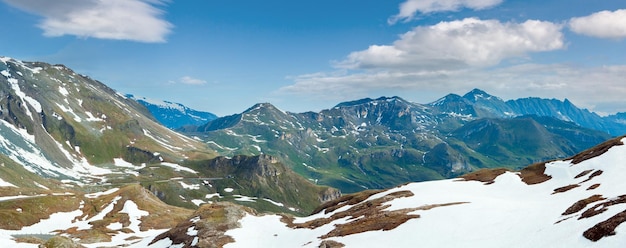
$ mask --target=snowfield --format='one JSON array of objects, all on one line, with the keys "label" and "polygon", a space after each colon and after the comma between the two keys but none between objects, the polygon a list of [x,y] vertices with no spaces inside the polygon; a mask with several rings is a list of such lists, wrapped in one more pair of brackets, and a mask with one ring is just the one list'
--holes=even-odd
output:
[{"label": "snowfield", "polygon": [[[258,215],[247,213],[233,220],[240,225],[226,231],[224,235],[232,237],[234,242],[226,243],[224,247],[319,247],[325,245],[344,245],[348,247],[596,247],[626,247],[626,205],[626,145],[622,145],[626,138],[621,138],[584,152],[568,160],[537,164],[519,172],[501,170],[481,171],[462,178],[406,184],[392,189],[360,192],[323,205],[320,211],[308,217],[292,217],[272,214]],[[115,232],[110,242],[83,244],[87,247],[185,247],[185,242],[190,245],[205,244],[216,237],[205,236],[204,225],[195,225],[202,217],[194,216],[182,227],[188,240],[172,239],[165,237],[155,240],[158,235],[169,230],[140,230],[140,223],[149,213],[130,200],[125,200],[121,212],[129,215],[126,231],[119,231],[123,224],[113,221],[107,227]],[[55,234],[54,230],[74,228],[81,230],[91,228],[90,222],[100,220],[113,210],[114,204],[122,204],[121,197],[115,197],[96,215],[81,220],[82,210],[56,213],[38,223],[16,231],[0,230],[0,243],[14,247],[38,247],[34,244],[16,243],[11,235],[28,233]],[[115,188],[104,192],[86,195],[89,199],[115,193],[120,189]],[[265,200],[276,205],[284,204],[261,198],[250,198],[234,194],[240,200]],[[121,160],[115,160],[118,166],[129,166]],[[232,193],[234,189],[224,187],[223,192]],[[209,199],[221,195],[217,193],[205,196]],[[196,185],[180,184],[186,188]]]},{"label": "snowfield", "polygon": [[[624,178],[626,167],[626,146],[615,146],[600,156],[574,164],[570,161],[558,161],[545,164],[545,174],[553,177],[545,182],[530,185],[522,181],[519,172],[506,172],[498,176],[490,183],[458,179],[413,183],[371,195],[364,202],[383,201],[380,212],[385,216],[395,211],[406,211],[405,216],[411,216],[407,221],[387,230],[377,229],[375,224],[368,230],[352,233],[351,229],[357,230],[368,226],[364,220],[368,214],[362,215],[356,214],[353,203],[327,213],[323,211],[308,217],[294,219],[292,223],[304,225],[312,220],[332,220],[316,228],[307,227],[294,229],[282,221],[280,216],[272,215],[260,216],[248,215],[240,221],[241,227],[225,232],[237,242],[228,244],[224,247],[318,247],[322,242],[332,240],[350,247],[583,247],[626,247],[626,224],[618,225],[614,235],[605,236],[594,242],[582,235],[585,231],[621,212],[626,212],[626,201],[607,207],[605,211],[587,218],[581,218],[584,212],[602,209],[598,204],[618,199],[626,193],[626,182]],[[601,195],[605,200],[590,203],[575,213],[563,214],[574,204],[593,195]],[[398,220],[385,217],[373,219],[381,225]],[[344,235],[329,235],[341,225],[348,228],[342,230]],[[333,220],[330,216],[349,216]],[[572,188],[562,192],[566,188]]]}]

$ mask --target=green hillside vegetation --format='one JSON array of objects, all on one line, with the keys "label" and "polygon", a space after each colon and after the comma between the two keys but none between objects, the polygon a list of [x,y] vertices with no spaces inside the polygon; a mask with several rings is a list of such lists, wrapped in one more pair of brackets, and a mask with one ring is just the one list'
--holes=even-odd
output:
[{"label": "green hillside vegetation", "polygon": [[[421,181],[455,177],[482,168],[491,168],[503,166],[514,169],[546,159],[565,157],[608,139],[610,135],[549,117],[525,116],[514,118],[480,118],[471,116],[494,115],[457,96],[464,103],[442,105],[437,108],[407,102],[399,98],[366,99],[340,104],[333,108],[316,113],[310,112],[298,114],[281,111],[270,104],[258,104],[240,114],[219,118],[195,129],[183,129],[187,134],[204,139],[209,146],[225,156],[270,154],[277,157],[296,172],[315,183],[334,187],[346,192],[385,188],[412,181]],[[446,111],[465,111],[457,113]]]}]

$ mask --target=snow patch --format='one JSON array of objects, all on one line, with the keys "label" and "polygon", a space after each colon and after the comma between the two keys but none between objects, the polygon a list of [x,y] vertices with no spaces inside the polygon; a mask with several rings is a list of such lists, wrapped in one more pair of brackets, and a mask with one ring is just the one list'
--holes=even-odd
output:
[{"label": "snow patch", "polygon": [[18,187],[10,183],[5,181],[1,178],[0,179],[0,187],[16,187],[16,188]]},{"label": "snow patch", "polygon": [[184,171],[196,174],[199,173],[194,170],[177,164],[166,162],[161,162],[161,165],[164,166],[169,167],[175,170],[176,171]]},{"label": "snow patch", "polygon": [[184,189],[195,190],[199,190],[200,188],[200,184],[187,184],[181,181],[179,181],[179,183]]},{"label": "snow patch", "polygon": [[141,220],[140,219],[144,216],[148,216],[149,212],[141,210],[138,208],[137,204],[130,200],[127,200],[124,205],[123,209],[119,212],[122,213],[127,213],[130,219],[130,225],[127,227],[130,229],[134,232],[137,233],[141,232],[140,229]]},{"label": "snow patch", "polygon": [[85,197],[90,198],[96,198],[104,195],[108,195],[116,192],[120,189],[118,188],[113,188],[106,191],[93,193],[87,194],[85,194]]}]

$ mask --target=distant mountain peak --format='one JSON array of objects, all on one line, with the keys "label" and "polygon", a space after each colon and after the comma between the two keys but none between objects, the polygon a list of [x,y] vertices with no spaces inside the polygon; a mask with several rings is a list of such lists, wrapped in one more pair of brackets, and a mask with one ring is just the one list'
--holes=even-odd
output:
[{"label": "distant mountain peak", "polygon": [[354,106],[373,103],[389,102],[398,101],[406,103],[408,103],[407,101],[400,97],[396,96],[389,97],[383,96],[375,99],[369,98],[358,99],[360,100],[343,102],[336,105],[335,108],[345,107]]},{"label": "distant mountain peak", "polygon": [[501,99],[495,96],[489,94],[481,89],[476,88],[462,96],[464,98],[473,102],[476,102],[482,99],[483,100],[488,100],[486,101],[492,100],[496,100],[501,101]]},{"label": "distant mountain peak", "polygon": [[451,93],[435,101],[428,104],[429,105],[436,106],[443,105],[450,102],[455,102],[460,100],[463,98],[459,95]]},{"label": "distant mountain peak", "polygon": [[282,112],[284,112],[272,104],[267,102],[263,103],[258,103],[247,109],[242,113],[254,112],[252,111],[254,111],[266,109],[267,110],[276,110]]},{"label": "distant mountain peak", "polygon": [[175,129],[190,125],[201,125],[217,118],[215,114],[207,112],[191,109],[182,104],[164,100],[159,100],[143,97],[135,96],[131,94],[127,94],[122,96],[124,96],[144,105],[159,122],[170,129]]}]

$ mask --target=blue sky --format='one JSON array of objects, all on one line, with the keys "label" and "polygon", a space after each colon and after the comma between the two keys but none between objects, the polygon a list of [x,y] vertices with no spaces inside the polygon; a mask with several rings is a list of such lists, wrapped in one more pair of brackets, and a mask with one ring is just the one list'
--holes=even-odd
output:
[{"label": "blue sky", "polygon": [[270,102],[284,110],[295,112],[314,111],[332,107],[341,101],[396,95],[417,103],[428,103],[448,93],[462,94],[474,88],[480,88],[505,100],[532,96],[570,100],[577,105],[605,115],[626,110],[626,2],[619,0],[596,1],[588,0],[391,0],[291,1],[141,0],[0,0],[0,21],[3,25],[0,41],[0,55],[27,61],[40,61],[66,65],[79,73],[88,75],[123,93],[183,103],[188,106],[222,115],[238,113],[258,102]]}]

